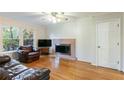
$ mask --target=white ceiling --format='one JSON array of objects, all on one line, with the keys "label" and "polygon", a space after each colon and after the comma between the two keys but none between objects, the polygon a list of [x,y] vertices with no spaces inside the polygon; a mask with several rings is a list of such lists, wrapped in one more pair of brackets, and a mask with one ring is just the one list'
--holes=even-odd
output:
[{"label": "white ceiling", "polygon": [[[42,25],[46,25],[51,24],[49,22],[44,19],[46,15],[43,15],[42,12],[0,12],[0,16],[1,16],[14,19],[16,20],[23,21],[28,23],[37,25],[41,26]],[[67,16],[71,18],[75,18],[73,19],[78,18],[92,16],[98,16],[107,14],[110,12],[65,12],[64,14]]]}]

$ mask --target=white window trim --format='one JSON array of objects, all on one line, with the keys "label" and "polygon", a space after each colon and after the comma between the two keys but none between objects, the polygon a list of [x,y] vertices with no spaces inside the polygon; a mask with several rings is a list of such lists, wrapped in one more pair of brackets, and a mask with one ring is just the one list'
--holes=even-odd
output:
[{"label": "white window trim", "polygon": [[[7,25],[9,26],[6,25],[4,26],[0,26],[0,54],[3,53],[1,54],[6,53],[11,53],[16,52],[16,50],[8,51],[3,51],[3,42],[2,44],[3,40],[3,29],[1,28],[5,27],[12,26],[14,25]],[[22,29],[25,29],[17,26],[19,30],[19,34],[20,33],[18,40],[19,38],[19,46],[23,46],[23,39],[24,41],[23,37],[23,33]],[[36,46],[34,44],[36,43],[34,43],[35,39],[34,36],[35,38],[35,31],[36,30],[32,29],[33,35],[33,46]],[[29,30],[27,29],[26,27],[27,31]],[[6,39],[10,39],[8,38],[6,38]],[[16,39],[16,38],[15,37],[15,39]],[[4,38],[4,39],[5,39],[5,38]]]}]

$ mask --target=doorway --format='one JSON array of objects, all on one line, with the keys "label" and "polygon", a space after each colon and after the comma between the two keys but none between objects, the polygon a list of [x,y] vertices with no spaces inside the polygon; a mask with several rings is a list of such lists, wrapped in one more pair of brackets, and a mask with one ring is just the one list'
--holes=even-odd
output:
[{"label": "doorway", "polygon": [[99,66],[106,67],[114,69],[120,70],[120,66],[121,68],[120,63],[121,62],[120,58],[121,60],[120,55],[120,48],[121,50],[120,45],[120,19],[118,19],[114,20],[116,19],[104,22],[101,22],[97,23],[97,35],[96,33],[97,39],[97,65]]}]

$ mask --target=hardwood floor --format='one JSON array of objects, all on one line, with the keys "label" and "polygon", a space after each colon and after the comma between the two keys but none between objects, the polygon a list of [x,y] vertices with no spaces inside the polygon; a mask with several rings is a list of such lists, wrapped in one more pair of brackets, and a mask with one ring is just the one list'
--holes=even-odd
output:
[{"label": "hardwood floor", "polygon": [[58,58],[50,57],[41,57],[40,60],[30,63],[26,64],[27,66],[32,67],[36,67],[40,68],[45,67],[50,69],[51,70],[50,79],[53,80],[123,80],[124,78],[124,72],[121,72],[114,70],[108,68],[98,67],[91,65],[88,63],[84,62],[74,61],[62,59],[59,60]]}]

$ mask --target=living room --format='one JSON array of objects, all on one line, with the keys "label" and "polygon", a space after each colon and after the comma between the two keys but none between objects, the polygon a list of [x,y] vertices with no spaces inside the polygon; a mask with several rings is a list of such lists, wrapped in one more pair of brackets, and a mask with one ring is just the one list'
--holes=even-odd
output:
[{"label": "living room", "polygon": [[[96,12],[41,12],[43,13],[35,12],[8,12],[4,13],[0,12],[0,23],[1,27],[0,40],[0,55],[7,55],[13,59],[17,60],[26,66],[30,68],[48,68],[50,75],[48,79],[55,80],[70,80],[75,79],[82,80],[93,79],[91,80],[97,79],[123,79],[123,72],[120,73],[120,71],[124,71],[123,62],[123,52],[122,48],[124,43],[122,42],[123,38],[123,31],[122,27],[119,27],[123,24],[123,20],[124,14],[122,13],[114,12],[108,13],[110,12],[100,12],[102,13]],[[103,57],[100,56],[103,52],[99,49],[100,45],[98,43],[101,38],[98,39],[98,34],[105,34],[104,40],[102,36],[102,43],[108,42],[109,46],[105,45],[111,50],[101,49],[105,51],[109,51],[109,55],[107,56],[108,52],[104,52]],[[34,56],[33,53],[26,55],[26,52],[23,56],[24,50],[18,50],[21,49],[25,49],[29,45],[38,50],[39,54]],[[108,37],[109,37],[108,41],[105,39],[107,34],[105,33],[98,33],[97,30],[105,32],[112,29],[108,29],[108,26],[115,27],[117,26],[118,33],[108,33]],[[49,19],[49,17],[54,16],[57,20]],[[109,30],[101,30],[102,26]],[[105,61],[100,59],[108,59]],[[60,20],[57,22],[58,18]],[[115,39],[115,34],[117,38]],[[103,73],[99,72],[103,71]],[[61,74],[64,73],[64,75]],[[41,22],[42,19],[42,24]],[[26,51],[27,53],[27,48]],[[113,77],[114,74],[114,78]]]},{"label": "living room", "polygon": [[49,93],[59,93],[57,92],[64,93],[97,93],[101,92],[103,93],[107,92],[114,93],[123,91],[124,69],[124,12],[123,7],[124,1],[122,0],[63,0],[19,0],[1,0],[0,5],[0,79],[0,83],[1,92],[8,93],[18,93],[16,92],[25,93],[42,93],[40,92]]}]

